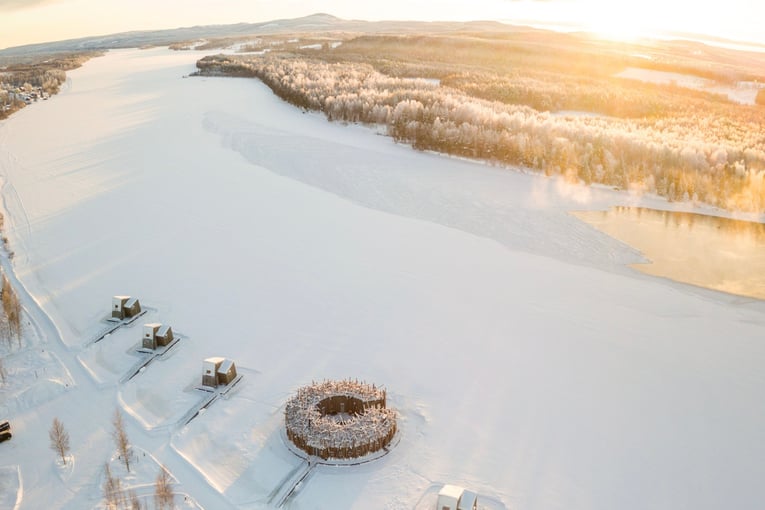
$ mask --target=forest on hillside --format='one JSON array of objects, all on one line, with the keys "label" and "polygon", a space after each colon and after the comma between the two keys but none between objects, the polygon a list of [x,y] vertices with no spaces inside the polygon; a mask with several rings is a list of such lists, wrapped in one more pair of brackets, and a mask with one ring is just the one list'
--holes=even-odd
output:
[{"label": "forest on hillside", "polygon": [[[698,201],[733,210],[765,213],[765,107],[734,104],[724,96],[678,86],[645,83],[613,77],[621,68],[647,60],[596,47],[561,49],[559,35],[555,35],[553,48],[540,43],[524,51],[499,51],[507,41],[458,37],[433,37],[429,43],[418,36],[401,37],[367,36],[349,40],[333,48],[324,43],[319,50],[270,51],[259,55],[220,55],[203,58],[197,65],[201,74],[247,76],[258,77],[283,99],[299,107],[323,112],[329,120],[385,125],[392,138],[413,147],[484,160],[503,165],[519,165],[574,180],[660,194],[671,200]],[[651,68],[695,71],[717,81],[758,80],[758,68],[736,58],[720,66],[676,56],[647,62]]]},{"label": "forest on hillside", "polygon": [[32,59],[14,59],[0,60],[0,119],[6,118],[16,111],[24,107],[31,98],[37,99],[43,95],[49,96],[58,93],[61,86],[66,80],[66,71],[78,68],[88,60],[100,54],[99,52],[87,52],[85,53],[69,53],[47,56],[38,56]]}]

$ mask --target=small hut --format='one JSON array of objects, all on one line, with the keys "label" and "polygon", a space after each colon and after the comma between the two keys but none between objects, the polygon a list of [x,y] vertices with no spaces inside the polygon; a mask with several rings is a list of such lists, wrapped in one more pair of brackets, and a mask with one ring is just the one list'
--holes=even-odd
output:
[{"label": "small hut", "polygon": [[444,485],[439,492],[436,507],[437,510],[477,510],[477,493],[467,490],[461,487],[452,485]]},{"label": "small hut", "polygon": [[174,337],[172,329],[169,325],[161,325],[155,335],[156,339],[157,345],[162,346],[167,346],[173,341]]},{"label": "small hut", "polygon": [[234,381],[237,375],[236,368],[233,360],[225,359],[222,364],[218,367],[217,374],[217,381],[219,385],[227,385]]},{"label": "small hut", "polygon": [[133,298],[129,296],[114,296],[112,302],[112,318],[123,319],[134,317],[141,313],[141,307],[137,298]]},{"label": "small hut", "polygon": [[154,350],[158,347],[163,347],[169,345],[174,338],[172,329],[169,325],[165,325],[158,323],[152,323],[143,325],[142,347],[148,349]]},{"label": "small hut", "polygon": [[163,326],[158,323],[151,323],[149,324],[144,324],[143,328],[142,345],[143,348],[151,349],[153,350],[157,348],[157,331]]},{"label": "small hut", "polygon": [[215,388],[219,385],[226,385],[231,383],[237,376],[235,364],[232,360],[220,357],[212,357],[203,361],[203,372],[202,385]]},{"label": "small hut", "polygon": [[224,360],[224,358],[216,357],[205,359],[203,365],[203,371],[202,386],[217,387],[217,371]]}]

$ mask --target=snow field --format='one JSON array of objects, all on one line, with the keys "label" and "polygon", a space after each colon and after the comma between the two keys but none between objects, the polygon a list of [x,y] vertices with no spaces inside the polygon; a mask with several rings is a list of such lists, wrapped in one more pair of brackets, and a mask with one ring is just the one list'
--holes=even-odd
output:
[{"label": "snow field", "polygon": [[172,439],[172,447],[203,474],[209,483],[235,504],[264,500],[282,477],[302,461],[291,453],[283,444],[281,431],[284,425],[283,406],[278,394],[271,393],[252,373],[245,373],[234,392],[217,400],[205,411],[176,433]]},{"label": "snow field", "polygon": [[[118,398],[124,410],[135,419],[147,430],[176,426],[187,412],[209,395],[193,388],[201,382],[201,360],[199,372],[193,379],[184,380],[180,378],[168,385],[167,373],[183,372],[183,362],[172,357],[158,357],[131,380],[121,385],[118,394]],[[174,349],[184,348],[182,343],[175,346]]]},{"label": "snow field", "polygon": [[[122,487],[127,495],[134,493],[139,501],[146,507],[153,504],[154,498],[154,487],[157,476],[161,469],[161,464],[148,452],[140,448],[133,447],[130,459],[130,471],[127,470],[122,459],[115,454],[108,461],[109,468],[112,476],[118,478]],[[175,508],[179,510],[184,510],[188,509],[201,510],[201,508],[195,500],[184,492],[185,488],[179,485],[177,480],[170,473],[171,487],[175,494],[174,498]],[[99,481],[99,486],[103,486],[106,480],[105,472],[102,465],[101,479]],[[102,502],[98,502],[91,508],[100,510],[107,508]]]},{"label": "snow field", "polygon": [[733,102],[742,104],[755,105],[758,92],[764,86],[755,82],[739,82],[732,86],[721,85],[712,80],[688,74],[677,73],[630,67],[614,76],[658,84],[675,84],[682,87],[705,91],[725,96]]},{"label": "snow field", "polygon": [[4,420],[6,416],[34,408],[62,394],[74,386],[74,381],[68,370],[56,354],[49,349],[47,343],[32,325],[30,315],[22,310],[22,339],[20,348],[17,340],[13,339],[10,347],[3,338],[0,350],[3,358],[3,365],[7,379],[5,384],[0,385],[0,420]]},{"label": "snow field", "polygon": [[23,491],[21,475],[18,466],[8,466],[4,467],[0,467],[0,507],[12,510],[17,510],[21,502],[23,495]]},{"label": "snow field", "polygon": [[139,321],[129,326],[124,326],[109,334],[97,343],[88,344],[76,357],[91,376],[96,384],[103,386],[116,384],[143,356],[136,352],[137,348],[141,346],[141,337],[142,333],[141,326],[143,322]]}]

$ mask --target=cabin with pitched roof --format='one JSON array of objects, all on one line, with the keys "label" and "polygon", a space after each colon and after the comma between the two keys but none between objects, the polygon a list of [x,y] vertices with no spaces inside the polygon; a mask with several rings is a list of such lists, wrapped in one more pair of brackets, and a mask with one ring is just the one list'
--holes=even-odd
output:
[{"label": "cabin with pitched roof", "polygon": [[220,357],[211,357],[203,361],[203,370],[202,385],[213,388],[220,386],[224,386],[229,384],[235,380],[237,376],[236,368],[233,360]]},{"label": "cabin with pitched roof", "polygon": [[114,296],[112,300],[111,317],[122,320],[125,319],[135,317],[141,313],[141,307],[138,299],[127,296]]},{"label": "cabin with pitched roof", "polygon": [[453,485],[444,485],[439,492],[436,506],[436,510],[477,510],[477,502],[478,496],[475,492],[467,490],[461,487]]}]

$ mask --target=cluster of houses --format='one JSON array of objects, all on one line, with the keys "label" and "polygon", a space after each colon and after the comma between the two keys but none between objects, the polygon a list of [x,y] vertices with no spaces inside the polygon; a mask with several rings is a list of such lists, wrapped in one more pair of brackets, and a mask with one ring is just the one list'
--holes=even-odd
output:
[{"label": "cluster of houses", "polygon": [[[233,360],[221,357],[211,357],[203,360],[202,386],[208,388],[215,388],[232,384],[237,378],[236,366]],[[436,506],[436,510],[477,510],[478,504],[478,495],[474,492],[455,485],[444,485],[438,494]],[[171,326],[159,323],[148,323],[143,325],[141,349],[154,351],[169,346],[176,339]],[[111,320],[128,321],[136,318],[143,313],[139,300],[130,296],[114,296],[112,299]]]},{"label": "cluster of houses", "polygon": [[26,104],[30,104],[41,99],[46,101],[50,97],[48,93],[41,88],[43,87],[21,88],[5,83],[0,83],[0,110],[7,111],[11,109],[12,105],[16,102],[22,102]]},{"label": "cluster of houses", "polygon": [[[233,360],[220,357],[211,357],[203,361],[203,368],[202,385],[206,387],[215,388],[219,386],[225,386],[233,382],[237,376],[236,366]],[[153,351],[169,346],[176,338],[170,325],[158,323],[148,323],[143,325],[141,348]],[[139,299],[129,296],[114,296],[112,300],[111,315],[112,320],[124,321],[136,318],[143,313]]]}]

